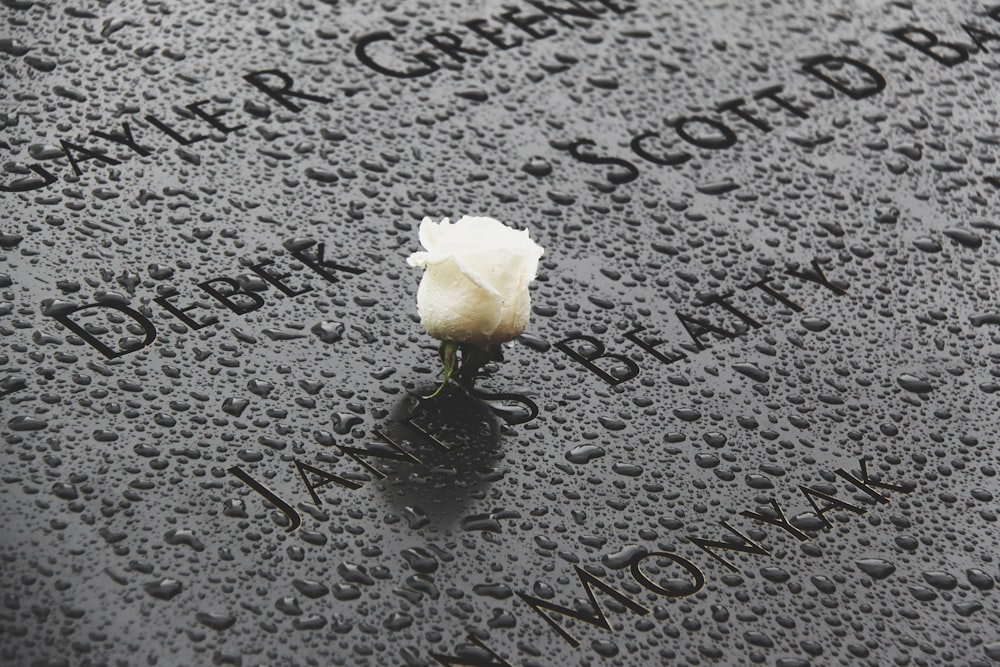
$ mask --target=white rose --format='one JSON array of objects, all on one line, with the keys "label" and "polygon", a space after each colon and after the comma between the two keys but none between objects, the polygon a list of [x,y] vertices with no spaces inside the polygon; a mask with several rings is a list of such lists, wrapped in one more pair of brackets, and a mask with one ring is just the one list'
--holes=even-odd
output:
[{"label": "white rose", "polygon": [[417,305],[422,324],[431,336],[442,341],[488,347],[513,339],[525,329],[530,315],[529,282],[534,279],[543,249],[529,238],[528,231],[517,231],[492,218],[464,216],[453,224],[446,218],[439,223],[428,217],[422,220],[418,237],[425,251],[413,253],[406,261],[412,266],[425,269],[417,294]]}]

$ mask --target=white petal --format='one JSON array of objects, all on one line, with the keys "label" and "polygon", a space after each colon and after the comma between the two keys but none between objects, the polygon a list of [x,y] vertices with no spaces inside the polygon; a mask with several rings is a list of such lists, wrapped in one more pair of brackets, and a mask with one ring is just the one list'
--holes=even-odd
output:
[{"label": "white petal", "polygon": [[515,230],[492,218],[481,216],[463,216],[453,224],[446,218],[439,223],[430,218],[422,219],[419,234],[424,251],[411,254],[407,261],[412,266],[425,268],[418,294],[418,309],[424,326],[434,337],[455,342],[489,345],[509,340],[523,331],[530,316],[530,297],[527,287],[537,273],[539,260],[545,251],[532,240],[526,230]]},{"label": "white petal", "polygon": [[425,328],[436,339],[484,345],[489,344],[492,335],[500,321],[502,312],[502,299],[499,294],[470,279],[455,262],[445,261],[429,267],[422,278],[417,296],[418,313]]}]

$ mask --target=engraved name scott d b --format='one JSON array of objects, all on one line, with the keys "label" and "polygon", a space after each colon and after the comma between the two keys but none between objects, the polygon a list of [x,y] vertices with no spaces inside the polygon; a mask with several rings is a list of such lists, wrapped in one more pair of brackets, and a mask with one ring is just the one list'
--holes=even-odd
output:
[{"label": "engraved name scott d b", "polygon": [[[604,167],[606,182],[588,181],[595,189],[610,192],[617,186],[637,180],[646,164],[678,168],[694,158],[691,150],[723,151],[738,145],[744,130],[766,134],[772,132],[782,117],[810,118],[809,110],[793,100],[795,96],[786,92],[787,82],[765,86],[752,92],[750,101],[744,98],[730,98],[714,105],[714,114],[682,115],[665,120],[675,138],[661,136],[660,131],[642,131],[627,139],[631,155],[599,154],[598,143],[590,138],[578,138],[572,141],[554,140],[551,145],[566,152],[578,162]],[[886,90],[887,76],[865,61],[845,55],[821,54],[802,59],[801,73],[856,101],[875,97]],[[974,44],[945,41],[929,29],[909,25],[889,30],[886,34],[914,48],[937,65],[952,68],[970,61],[973,54],[990,52],[991,43],[1000,43],[1000,35],[970,23],[962,23],[961,28]],[[1000,23],[1000,5],[985,10],[985,16]],[[796,139],[802,145],[826,143],[832,136],[821,136],[811,140]],[[987,177],[987,182],[1000,187],[997,177]]]}]

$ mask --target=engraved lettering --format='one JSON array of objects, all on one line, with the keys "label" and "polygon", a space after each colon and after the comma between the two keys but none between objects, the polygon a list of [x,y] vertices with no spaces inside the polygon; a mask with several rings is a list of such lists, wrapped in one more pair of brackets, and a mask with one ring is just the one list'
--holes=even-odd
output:
[{"label": "engraved lettering", "polygon": [[766,133],[772,131],[773,127],[768,123],[755,115],[750,111],[743,108],[746,102],[743,98],[737,98],[717,105],[716,110],[720,112],[730,112],[762,131]]},{"label": "engraved lettering", "polygon": [[0,191],[5,192],[24,192],[44,188],[51,185],[57,181],[57,177],[41,166],[36,164],[28,165],[28,169],[35,173],[42,180],[26,177],[17,179],[6,185],[0,185]]},{"label": "engraved lettering", "polygon": [[295,508],[290,505],[269,488],[255,479],[248,473],[239,466],[232,466],[227,471],[252,489],[273,505],[288,518],[290,525],[286,528],[286,532],[292,533],[299,528],[302,522],[301,517]]},{"label": "engraved lettering", "polygon": [[719,523],[734,535],[739,538],[741,542],[708,540],[704,538],[688,536],[687,539],[732,571],[739,571],[739,568],[730,561],[716,553],[714,549],[720,549],[745,553],[761,556],[771,555],[769,551],[752,540],[723,520]]},{"label": "engraved lettering", "polygon": [[[825,514],[836,509],[843,509],[858,514],[864,514],[867,510],[841,500],[835,496],[823,492],[800,484],[799,488],[814,510],[815,514],[822,520],[826,528],[830,528],[834,525],[826,518]],[[820,509],[817,499],[828,503]]]},{"label": "engraved lettering", "polygon": [[686,152],[675,153],[671,155],[661,156],[655,155],[646,150],[642,142],[646,139],[651,138],[660,138],[659,133],[648,131],[634,137],[630,144],[630,148],[636,155],[645,160],[659,165],[668,166],[676,166],[684,163],[691,159],[692,155]]},{"label": "engraved lettering", "polygon": [[687,358],[686,354],[674,351],[674,355],[668,355],[655,348],[663,343],[657,339],[652,342],[644,341],[636,335],[646,330],[645,326],[640,325],[623,336],[627,339],[648,352],[663,363],[668,365]]},{"label": "engraved lettering", "polygon": [[341,445],[334,443],[335,447],[378,478],[382,479],[386,478],[386,474],[366,461],[364,457],[371,457],[408,462],[416,464],[421,464],[420,460],[394,442],[381,431],[376,430],[372,433],[387,445],[374,444],[365,449]]},{"label": "engraved lettering", "polygon": [[218,318],[213,315],[206,316],[200,322],[185,314],[189,311],[199,308],[204,308],[204,305],[199,302],[193,304],[185,307],[179,307],[168,300],[179,294],[177,290],[173,288],[167,288],[164,293],[160,296],[154,299],[154,302],[163,307],[179,319],[190,328],[195,331],[218,322]]},{"label": "engraved lettering", "polygon": [[770,285],[773,279],[769,277],[765,277],[764,279],[741,286],[741,289],[746,290],[756,288],[760,289],[790,309],[796,312],[802,312],[803,308],[799,305]]},{"label": "engraved lettering", "polygon": [[458,650],[459,656],[449,656],[438,653],[430,653],[431,657],[437,662],[445,667],[513,667],[510,663],[505,660],[486,645],[476,635],[468,634],[467,638],[468,642],[480,650],[464,649],[460,646]]},{"label": "engraved lettering", "polygon": [[[361,488],[361,484],[329,472],[307,463],[303,462],[296,458],[293,462],[304,484],[312,497],[314,504],[318,506],[322,504],[321,500],[315,489],[331,484],[336,484],[351,490],[356,490]],[[316,482],[311,481],[307,474],[308,473],[318,478],[322,481]]]},{"label": "engraved lettering", "polygon": [[521,15],[520,9],[511,9],[499,15],[499,19],[516,27],[530,36],[534,39],[542,39],[556,35],[555,29],[549,29],[542,31],[537,30],[533,26],[538,23],[545,22],[548,18],[545,14],[535,14],[524,16]]},{"label": "engraved lettering", "polygon": [[621,6],[617,4],[612,0],[597,0],[601,5],[609,9],[613,12],[621,15],[635,11],[636,7],[635,5],[625,6]]},{"label": "engraved lettering", "polygon": [[[633,578],[645,588],[656,594],[672,598],[679,598],[697,594],[704,586],[707,580],[701,570],[693,562],[674,553],[658,551],[644,554],[633,560],[630,565],[630,571]],[[650,580],[642,571],[640,566],[641,562],[649,558],[661,558],[669,560],[678,564],[690,575],[692,582],[687,590],[679,591],[666,588]]]},{"label": "engraved lettering", "polygon": [[[263,307],[264,301],[260,295],[243,289],[239,282],[234,279],[226,277],[220,277],[197,283],[198,287],[207,293],[231,311],[239,315],[244,315]],[[211,285],[221,283],[228,286],[230,290],[224,293]],[[239,296],[239,300],[232,298]]]},{"label": "engraved lettering", "polygon": [[676,316],[683,326],[699,350],[705,350],[706,348],[702,342],[700,337],[713,333],[724,339],[730,339],[736,337],[736,333],[717,327],[709,322],[700,318],[686,315],[678,311],[674,311]]},{"label": "engraved lettering", "polygon": [[108,133],[96,130],[91,130],[90,135],[95,136],[117,144],[126,146],[138,154],[143,157],[147,156],[151,154],[151,150],[136,143],[128,122],[122,122],[122,131],[113,130]]},{"label": "engraved lettering", "polygon": [[[539,413],[539,409],[536,403],[526,396],[509,392],[495,393],[489,393],[475,390],[471,393],[476,398],[484,401],[496,415],[503,419],[508,425],[518,425],[527,423],[535,419]],[[504,405],[504,403],[517,403],[524,406],[524,410],[514,410]]]},{"label": "engraved lettering", "polygon": [[846,289],[827,279],[819,263],[818,259],[813,259],[811,263],[812,269],[800,272],[796,269],[788,268],[786,273],[795,277],[824,286],[832,291],[838,296],[842,296],[847,293]]},{"label": "engraved lettering", "polygon": [[422,63],[425,67],[415,69],[399,70],[381,63],[373,58],[368,52],[370,45],[384,41],[395,41],[395,37],[390,33],[385,31],[381,31],[364,36],[355,47],[355,55],[362,64],[378,73],[395,78],[415,78],[428,75],[438,70],[439,66],[429,55],[422,53],[417,54],[413,57]]},{"label": "engraved lettering", "polygon": [[249,266],[249,269],[287,296],[292,297],[307,293],[313,291],[313,287],[307,283],[297,290],[296,290],[281,282],[286,278],[292,275],[291,273],[271,273],[263,268],[274,264],[273,260],[265,260]]},{"label": "engraved lettering", "polygon": [[[633,378],[639,374],[639,367],[635,362],[621,355],[606,353],[606,349],[602,343],[595,338],[588,335],[578,334],[564,339],[556,343],[555,347],[583,365],[609,384],[615,386]],[[598,366],[595,361],[602,358],[615,360],[627,369],[626,373],[613,375]],[[572,348],[567,344],[572,341],[581,341],[587,344],[591,349],[581,352]]]},{"label": "engraved lettering", "polygon": [[[738,141],[734,132],[721,122],[702,116],[681,117],[674,123],[674,127],[679,137],[691,144],[700,148],[712,150],[720,150],[730,148]],[[694,124],[708,125],[716,134],[693,133],[688,131],[688,126]]]},{"label": "engraved lettering", "polygon": [[186,105],[186,108],[200,118],[206,121],[210,126],[224,134],[228,134],[245,128],[247,124],[243,124],[236,126],[231,126],[224,124],[219,118],[233,110],[229,109],[224,109],[213,111],[208,111],[202,108],[205,105],[210,103],[210,100],[202,100]]},{"label": "engraved lettering", "polygon": [[[856,100],[863,99],[880,93],[886,87],[886,81],[880,73],[865,63],[849,57],[824,54],[806,59],[802,67],[802,71],[819,79],[841,92]],[[852,77],[845,71],[845,66],[849,66],[860,79],[856,76]]]},{"label": "engraved lettering", "polygon": [[970,24],[960,24],[963,29],[972,39],[978,48],[984,52],[990,52],[985,43],[992,41],[996,41],[1000,42],[1000,35]]},{"label": "engraved lettering", "polygon": [[775,85],[763,89],[757,92],[753,96],[755,100],[767,99],[773,102],[790,114],[800,118],[808,118],[809,114],[802,108],[795,105],[780,95],[785,86]]},{"label": "engraved lettering", "polygon": [[[420,434],[434,445],[439,448],[446,451],[450,449],[450,448],[426,429],[421,426],[411,418],[406,421],[405,424]],[[376,431],[375,434],[388,441],[390,441],[386,436]]]},{"label": "engraved lettering", "polygon": [[515,38],[511,41],[504,41],[502,30],[487,27],[488,21],[484,19],[475,19],[463,22],[463,25],[499,49],[504,50],[517,47],[524,42],[519,38]]},{"label": "engraved lettering", "polygon": [[[287,109],[297,113],[305,108],[290,101],[289,98],[305,100],[325,104],[332,102],[331,98],[319,95],[292,90],[293,78],[279,69],[271,69],[251,72],[242,78],[273,99]],[[281,87],[275,88],[267,82],[273,77],[281,81]]]},{"label": "engraved lettering", "polygon": [[566,16],[570,16],[578,19],[591,20],[599,18],[598,14],[581,7],[578,3],[572,0],[568,0],[569,6],[558,7],[547,4],[539,0],[528,0],[528,3],[548,16],[565,26],[573,27],[573,24],[561,17]]},{"label": "engraved lettering", "polygon": [[[156,331],[154,325],[146,316],[127,306],[107,303],[92,303],[66,310],[50,315],[57,321],[75,333],[109,359],[114,359],[136,351],[150,345],[156,339]],[[70,316],[93,308],[105,308],[117,311],[127,316],[139,324],[146,336],[140,345],[123,349],[113,349],[86,330],[84,326],[73,320]]]},{"label": "engraved lettering", "polygon": [[466,59],[465,55],[476,57],[485,57],[487,52],[462,46],[462,38],[450,32],[445,31],[443,32],[435,33],[425,36],[424,40],[453,60],[459,63],[465,63]]},{"label": "engraved lettering", "polygon": [[762,324],[727,301],[733,295],[731,291],[723,294],[711,294],[703,298],[704,305],[718,305],[724,308],[728,312],[738,317],[744,323],[752,328],[761,328]]},{"label": "engraved lettering", "polygon": [[325,260],[325,242],[315,243],[316,250],[313,256],[305,252],[315,244],[313,243],[290,251],[293,256],[329,282],[334,283],[339,282],[339,278],[329,271],[332,270],[357,275],[364,273],[363,269],[343,265],[330,261]]},{"label": "engraved lettering", "polygon": [[913,47],[922,53],[930,57],[939,63],[949,67],[953,67],[964,62],[969,59],[969,52],[967,48],[960,44],[940,41],[936,34],[922,28],[911,26],[907,26],[888,31],[888,34]]},{"label": "engraved lettering", "polygon": [[911,493],[915,489],[911,486],[893,484],[878,480],[871,479],[868,472],[867,460],[863,458],[859,460],[860,472],[860,479],[842,468],[835,470],[836,474],[873,498],[873,499],[882,504],[888,504],[890,501],[887,497],[877,491],[876,488],[905,493]]},{"label": "engraved lettering", "polygon": [[154,126],[166,134],[176,142],[183,146],[187,146],[208,138],[207,135],[193,135],[190,137],[186,137],[153,115],[148,115],[144,118]]},{"label": "engraved lettering", "polygon": [[574,647],[578,647],[581,643],[543,610],[568,617],[610,631],[611,627],[602,609],[596,599],[593,588],[597,588],[633,612],[644,616],[649,614],[650,610],[632,600],[619,591],[578,566],[574,565],[574,570],[583,587],[589,601],[589,607],[585,609],[578,608],[574,609],[556,604],[533,596],[518,592],[518,598],[533,608],[557,634]]},{"label": "engraved lettering", "polygon": [[[64,154],[69,161],[76,175],[81,176],[82,172],[78,163],[94,159],[109,165],[119,165],[120,161],[106,156],[74,143],[63,140],[59,140]],[[84,157],[78,158],[74,156],[74,152],[81,154]]]},{"label": "engraved lettering", "polygon": [[807,541],[810,539],[808,535],[791,524],[787,519],[783,511],[778,502],[774,499],[769,499],[769,503],[773,510],[775,516],[771,516],[747,510],[741,511],[741,515],[750,519],[779,527],[798,539],[800,541]]},{"label": "engraved lettering", "polygon": [[571,156],[581,162],[587,164],[616,166],[625,169],[625,173],[614,171],[607,173],[606,177],[609,182],[615,185],[621,185],[636,180],[640,172],[634,164],[624,159],[605,156],[596,156],[580,152],[579,148],[583,146],[595,146],[594,142],[588,139],[580,139],[570,144],[567,150]]}]

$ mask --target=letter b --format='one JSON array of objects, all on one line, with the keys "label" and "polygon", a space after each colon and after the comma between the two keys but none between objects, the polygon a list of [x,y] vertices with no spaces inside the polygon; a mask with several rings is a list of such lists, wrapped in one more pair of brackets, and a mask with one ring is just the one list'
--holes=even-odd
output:
[{"label": "letter b", "polygon": [[[221,277],[198,283],[198,287],[207,293],[227,308],[236,314],[243,315],[258,309],[263,306],[263,298],[256,293],[244,290],[238,281],[227,277]],[[215,283],[223,283],[230,288],[228,292],[224,293],[211,286]],[[236,301],[235,297],[241,297]]]},{"label": "letter b", "polygon": [[[571,336],[556,343],[555,347],[583,365],[613,386],[620,384],[637,376],[639,372],[639,367],[635,362],[621,355],[613,354],[607,354],[604,345],[594,337],[580,334]],[[615,359],[628,371],[623,375],[619,373],[613,374],[601,368],[594,362],[602,358]],[[572,341],[583,341],[590,349],[583,351],[571,348],[568,343]],[[621,367],[612,367],[612,371]]]},{"label": "letter b", "polygon": [[888,31],[888,34],[906,43],[945,66],[952,67],[968,60],[970,51],[965,47],[959,44],[947,42],[941,42],[935,34],[925,29],[909,26]]}]

